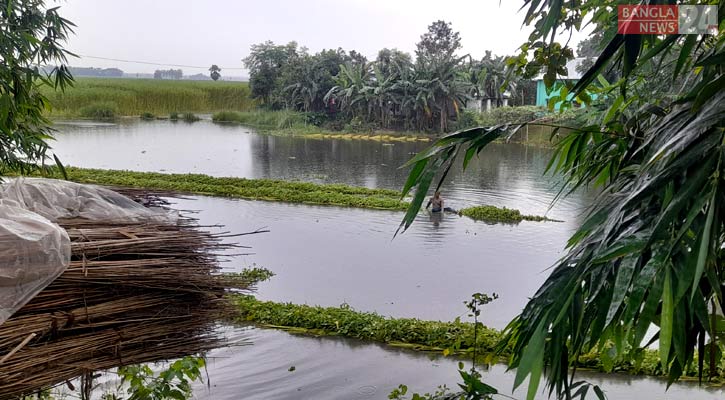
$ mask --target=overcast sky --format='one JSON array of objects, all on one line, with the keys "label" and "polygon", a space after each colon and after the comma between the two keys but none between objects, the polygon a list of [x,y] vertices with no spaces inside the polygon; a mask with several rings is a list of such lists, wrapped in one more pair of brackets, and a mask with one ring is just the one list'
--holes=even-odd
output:
[{"label": "overcast sky", "polygon": [[[182,66],[185,76],[204,71],[212,64],[218,64],[227,76],[246,76],[240,60],[249,54],[250,45],[268,40],[280,44],[295,41],[315,52],[325,48],[355,49],[372,59],[380,48],[397,48],[413,54],[415,45],[430,23],[439,19],[451,22],[462,38],[463,54],[468,53],[479,59],[487,49],[501,55],[513,54],[529,33],[530,27],[522,27],[523,13],[518,11],[522,1],[512,0],[348,0],[268,0],[246,1],[220,0],[206,2],[187,0],[60,0],[60,14],[76,24],[75,34],[68,43],[68,49],[86,57],[70,60],[70,65],[90,67],[118,67],[127,72],[152,72],[156,69],[170,67],[174,64],[206,67],[200,70]],[[160,66],[93,59],[89,56],[158,63],[166,65]]]}]

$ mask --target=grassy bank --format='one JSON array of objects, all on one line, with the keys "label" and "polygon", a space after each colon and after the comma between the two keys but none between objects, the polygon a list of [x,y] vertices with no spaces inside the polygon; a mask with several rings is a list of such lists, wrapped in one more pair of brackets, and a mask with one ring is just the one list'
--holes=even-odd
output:
[{"label": "grassy bank", "polygon": [[432,136],[421,132],[377,130],[373,129],[360,129],[346,125],[340,129],[331,129],[317,119],[317,115],[290,111],[251,111],[247,112],[229,111],[213,113],[212,120],[219,123],[235,123],[251,127],[268,134],[287,135],[304,135],[309,138],[322,139],[329,139],[372,140],[388,142],[403,141],[423,141],[427,142],[432,140]]},{"label": "grassy bank", "polygon": [[[355,311],[347,306],[322,308],[324,307],[259,301],[252,296],[235,295],[234,299],[239,311],[238,321],[252,322],[265,327],[285,330],[293,333],[313,335],[332,335],[356,338],[415,350],[439,352],[467,357],[472,356],[474,347],[483,360],[488,362],[505,361],[491,355],[502,335],[499,331],[479,325],[477,340],[474,341],[474,324],[456,320],[451,322],[429,321],[407,318],[388,318],[375,313]],[[601,353],[594,351],[579,357],[578,366],[582,368],[605,372],[621,372],[631,374],[663,376],[657,352],[653,350],[643,350],[637,354],[635,363],[617,361],[608,357],[615,352],[607,346]],[[690,378],[696,378],[694,366],[690,366],[686,375]],[[716,373],[722,378],[724,371],[720,367]],[[710,372],[705,364],[705,375]]]},{"label": "grassy bank", "polygon": [[190,112],[209,113],[221,110],[235,110],[244,111],[253,109],[255,104],[250,97],[250,91],[247,82],[207,81],[177,81],[171,80],[104,78],[76,78],[74,85],[63,92],[58,92],[44,85],[40,90],[49,98],[52,108],[49,115],[54,118],[67,117],[81,117],[96,118],[93,112],[97,112],[102,116],[133,116],[149,113],[156,115],[168,115],[173,112]]},{"label": "grassy bank", "polygon": [[[269,179],[221,178],[198,174],[168,174],[111,170],[87,169],[66,167],[69,180],[81,183],[137,187],[150,189],[167,190],[189,193],[258,200],[279,201],[293,203],[328,205],[389,210],[405,210],[408,204],[400,201],[400,193],[392,190],[372,189],[336,184],[327,185],[303,182],[275,180]],[[61,178],[60,173],[52,169],[52,177]]]}]

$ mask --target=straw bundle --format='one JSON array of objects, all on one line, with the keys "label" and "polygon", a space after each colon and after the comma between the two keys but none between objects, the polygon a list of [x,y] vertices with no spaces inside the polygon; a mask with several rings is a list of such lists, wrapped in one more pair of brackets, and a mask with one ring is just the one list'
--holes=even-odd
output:
[{"label": "straw bundle", "polygon": [[[209,233],[189,218],[182,218],[177,222],[154,222],[134,223],[114,221],[63,220],[58,222],[71,237],[72,256],[71,265],[64,273],[0,327],[0,399],[12,398],[20,394],[36,391],[94,371],[135,363],[163,360],[203,351],[219,346],[223,340],[214,332],[219,320],[232,311],[223,294],[229,290],[251,290],[248,284],[221,274],[218,259],[220,253],[239,246],[224,243],[223,239],[233,236],[226,233]],[[162,205],[160,198],[152,195],[143,199],[145,204]],[[144,196],[142,192],[135,191],[134,197]]]}]

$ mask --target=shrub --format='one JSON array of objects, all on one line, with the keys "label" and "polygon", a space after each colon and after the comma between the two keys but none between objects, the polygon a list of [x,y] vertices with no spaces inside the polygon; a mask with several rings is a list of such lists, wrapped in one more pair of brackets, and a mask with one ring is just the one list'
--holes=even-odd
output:
[{"label": "shrub", "polygon": [[188,122],[195,122],[200,120],[200,118],[196,115],[194,113],[186,112],[188,113],[184,113],[182,116],[183,121]]},{"label": "shrub", "polygon": [[112,102],[95,102],[90,104],[79,109],[79,113],[81,117],[94,119],[101,120],[107,120],[116,118],[118,114],[118,108],[116,104]]},{"label": "shrub", "polygon": [[458,118],[455,124],[455,130],[459,130],[471,128],[481,125],[478,119],[479,114],[473,111],[469,110],[465,110],[457,116]]},{"label": "shrub", "polygon": [[487,126],[510,123],[519,123],[528,122],[545,116],[549,113],[544,107],[530,106],[521,106],[519,107],[498,107],[480,114],[480,121],[482,125]]}]

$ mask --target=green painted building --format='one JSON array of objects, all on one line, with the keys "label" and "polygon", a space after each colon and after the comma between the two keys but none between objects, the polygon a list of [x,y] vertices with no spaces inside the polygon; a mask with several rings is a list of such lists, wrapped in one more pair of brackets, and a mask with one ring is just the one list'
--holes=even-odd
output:
[{"label": "green painted building", "polygon": [[[566,63],[568,75],[556,81],[554,89],[549,93],[547,93],[545,84],[543,78],[543,73],[534,79],[537,83],[536,100],[536,105],[546,107],[548,104],[548,100],[552,97],[559,96],[561,88],[564,82],[568,81],[575,83],[581,78],[582,74],[577,71],[577,68],[585,58],[576,58]],[[554,105],[555,110],[559,110],[561,102]]]}]

